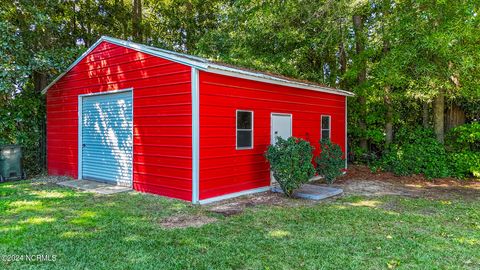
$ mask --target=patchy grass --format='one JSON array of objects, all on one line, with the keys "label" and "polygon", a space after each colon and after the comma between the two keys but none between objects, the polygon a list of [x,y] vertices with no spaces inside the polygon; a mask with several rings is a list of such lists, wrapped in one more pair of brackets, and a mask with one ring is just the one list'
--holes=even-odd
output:
[{"label": "patchy grass", "polygon": [[[206,209],[178,201],[139,193],[122,193],[114,195],[102,196],[78,192],[48,183],[23,181],[15,183],[0,184],[0,255],[43,254],[56,256],[56,262],[9,262],[0,260],[0,268],[31,269],[236,269],[382,269],[390,268],[407,269],[413,268],[430,269],[480,269],[480,202],[476,201],[407,198],[398,196],[367,197],[350,196],[331,202],[314,205],[286,206],[263,205],[249,208],[241,214],[229,217],[207,214]],[[217,220],[201,227],[165,228],[161,223],[174,217],[197,216]]]}]

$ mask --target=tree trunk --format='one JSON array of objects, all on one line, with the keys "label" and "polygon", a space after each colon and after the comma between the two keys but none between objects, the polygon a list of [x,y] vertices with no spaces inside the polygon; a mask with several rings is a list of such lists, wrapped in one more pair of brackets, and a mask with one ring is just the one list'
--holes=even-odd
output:
[{"label": "tree trunk", "polygon": [[[386,110],[385,115],[385,141],[386,145],[388,145],[392,143],[393,139],[393,111],[391,97],[391,86],[390,86],[387,81],[387,85],[384,86],[384,105]],[[382,48],[383,54],[384,56],[388,54],[389,50],[389,42],[384,35],[383,46],[383,50]],[[388,8],[385,14],[386,16],[388,13]],[[382,24],[382,28],[383,30],[383,26]]]},{"label": "tree trunk", "polygon": [[424,128],[428,128],[430,127],[429,120],[429,104],[428,102],[424,102],[422,105],[422,125]]},{"label": "tree trunk", "polygon": [[[85,35],[84,39],[85,45],[87,48],[91,46],[94,42],[94,37],[91,35],[92,31],[91,20],[90,18],[86,18],[85,21]],[[91,2],[92,1],[88,0],[85,3],[86,7],[85,7],[88,12],[91,12]]]},{"label": "tree trunk", "polygon": [[195,20],[192,18],[195,18],[191,15],[194,14],[194,9],[193,5],[191,1],[186,1],[185,5],[186,9],[187,18],[185,20],[183,25],[184,37],[184,51],[188,53],[194,49],[194,37],[193,32],[194,34]]},{"label": "tree trunk", "polygon": [[47,85],[47,74],[36,71],[33,71],[33,77],[34,89],[36,93],[40,93]]},{"label": "tree trunk", "polygon": [[127,13],[124,13],[126,9],[124,0],[115,0],[114,3],[114,9],[116,10],[120,10],[121,12],[121,16],[117,15],[115,16],[118,16],[118,19],[121,26],[121,38],[124,39],[128,39],[128,37],[131,33],[129,32],[128,25],[128,20],[125,18],[128,18],[124,15]]},{"label": "tree trunk", "polygon": [[142,42],[143,37],[142,36],[142,4],[141,0],[133,0],[133,6],[132,27],[132,33],[134,40],[138,42]]},{"label": "tree trunk", "polygon": [[[354,15],[353,18],[354,28],[355,32],[355,36],[356,52],[357,56],[363,53],[364,49],[364,44],[365,40],[363,30],[363,20],[362,16],[358,15]],[[366,66],[365,59],[361,61],[360,69],[359,74],[358,72],[357,79],[359,84],[364,83],[366,79]]]},{"label": "tree trunk", "polygon": [[[40,167],[43,173],[46,167],[46,120],[45,115],[39,125],[40,135],[38,138],[38,157],[37,162],[39,167]],[[43,102],[43,106],[45,106],[45,100],[43,95],[41,95],[41,91],[48,85],[47,74],[37,71],[33,71],[33,80],[35,93],[37,93],[42,98]]]},{"label": "tree trunk", "polygon": [[347,57],[345,48],[343,40],[342,40],[339,45],[338,52],[339,57],[340,73],[341,79],[339,82],[339,86],[340,88],[345,89],[346,88],[346,84],[344,79],[343,78],[344,74],[345,75],[347,68]]},{"label": "tree trunk", "polygon": [[[367,151],[368,147],[366,135],[367,126],[366,121],[366,98],[363,93],[358,94],[358,99],[360,106],[360,112],[359,127],[362,134],[360,140],[360,148],[365,151]],[[355,36],[356,51],[357,57],[364,52],[364,44],[365,40],[363,30],[363,17],[360,15],[353,15],[353,21]],[[361,60],[360,66],[360,70],[357,76],[357,82],[359,86],[363,84],[366,80],[366,65],[365,60]]]},{"label": "tree trunk", "polygon": [[390,86],[385,86],[384,91],[385,92],[384,99],[384,104],[386,109],[385,118],[385,141],[387,145],[393,142],[393,111],[392,104],[390,96]]},{"label": "tree trunk", "polygon": [[466,120],[466,118],[465,113],[461,107],[454,103],[447,107],[446,120],[446,128],[445,132],[447,132],[451,129],[463,124],[465,124]]},{"label": "tree trunk", "polygon": [[345,47],[343,41],[341,41],[339,47],[339,59],[340,69],[341,75],[344,75],[346,73],[347,67],[347,59]]},{"label": "tree trunk", "polygon": [[433,104],[433,115],[434,129],[436,136],[437,140],[442,143],[444,142],[445,113],[445,90],[441,88],[438,94],[434,99]]},{"label": "tree trunk", "polygon": [[75,37],[71,39],[72,41],[72,45],[75,46],[76,46],[77,30],[76,13],[76,3],[74,2],[72,2],[72,14],[71,27],[71,31],[73,37]]}]

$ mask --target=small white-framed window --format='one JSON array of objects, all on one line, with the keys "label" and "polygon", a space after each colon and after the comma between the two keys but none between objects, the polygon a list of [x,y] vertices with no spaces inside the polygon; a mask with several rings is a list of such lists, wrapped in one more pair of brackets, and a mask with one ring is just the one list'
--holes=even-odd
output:
[{"label": "small white-framed window", "polygon": [[321,118],[321,139],[326,139],[330,140],[331,138],[331,116],[327,115],[322,115]]},{"label": "small white-framed window", "polygon": [[253,149],[253,132],[254,122],[253,111],[241,110],[237,110],[236,113],[236,149]]}]

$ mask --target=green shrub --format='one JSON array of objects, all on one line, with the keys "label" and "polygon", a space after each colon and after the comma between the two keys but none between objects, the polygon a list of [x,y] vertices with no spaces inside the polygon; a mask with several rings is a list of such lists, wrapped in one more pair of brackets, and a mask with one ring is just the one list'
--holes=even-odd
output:
[{"label": "green shrub", "polygon": [[476,152],[480,151],[480,122],[474,122],[470,124],[465,124],[457,127],[453,129],[447,134],[445,144],[447,150],[452,151],[476,151]]},{"label": "green shrub", "polygon": [[462,151],[460,152],[452,152],[448,154],[448,158],[451,169],[450,169],[452,176],[459,178],[464,178],[473,176],[480,177],[480,152],[468,151]]},{"label": "green shrub", "polygon": [[445,146],[448,152],[448,159],[450,166],[451,175],[458,178],[464,178],[473,176],[480,177],[480,123],[474,122],[475,123],[461,125],[453,129],[447,134],[446,139]]},{"label": "green shrub", "polygon": [[27,176],[31,176],[39,174],[44,171],[43,162],[46,154],[42,151],[43,129],[42,124],[45,120],[45,113],[44,96],[34,91],[33,88],[26,88],[12,99],[0,106],[0,140],[0,145],[11,144],[17,144],[22,146],[23,156],[23,165],[26,172]]},{"label": "green shrub", "polygon": [[449,167],[447,161],[447,155],[444,146],[436,140],[433,130],[421,128],[416,128],[412,130],[406,129],[402,129],[397,132],[394,143],[389,146],[377,165],[381,169],[392,172],[397,175],[402,175],[423,174],[428,178],[440,178],[449,176]]},{"label": "green shrub", "polygon": [[291,137],[286,140],[279,137],[278,136],[276,144],[269,147],[266,153],[266,157],[270,164],[273,175],[286,195],[291,197],[294,190],[300,187],[304,183],[308,182],[309,179],[314,176],[315,170],[312,163],[313,155],[313,147],[306,141],[295,137]]},{"label": "green shrub", "polygon": [[320,141],[321,152],[320,153],[316,160],[317,167],[316,168],[318,174],[323,176],[328,184],[332,184],[336,179],[337,177],[341,175],[345,165],[345,161],[342,157],[343,154],[341,148],[338,144],[333,143],[329,140],[325,139]]}]

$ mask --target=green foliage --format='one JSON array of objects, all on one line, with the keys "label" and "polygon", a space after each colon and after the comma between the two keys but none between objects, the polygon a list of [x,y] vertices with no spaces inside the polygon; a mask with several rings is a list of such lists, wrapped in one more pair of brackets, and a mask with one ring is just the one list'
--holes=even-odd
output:
[{"label": "green foliage", "polygon": [[39,150],[42,143],[44,128],[43,128],[45,113],[44,102],[40,93],[35,93],[30,87],[28,89],[20,93],[6,105],[0,108],[0,119],[3,119],[0,123],[0,145],[5,144],[17,144],[22,146],[23,154],[23,164],[26,171],[27,175],[34,175],[43,172],[43,153]]},{"label": "green foliage", "polygon": [[[39,90],[44,84],[36,82],[34,74],[42,74],[50,81],[82,52],[102,35],[134,40],[164,48],[196,54],[215,60],[313,81],[356,92],[356,96],[348,100],[349,143],[355,161],[369,163],[377,159],[378,153],[398,150],[385,151],[385,125],[392,123],[395,130],[420,124],[423,103],[427,105],[427,113],[431,114],[430,104],[441,88],[445,90],[447,102],[455,102],[464,110],[468,121],[480,118],[480,66],[479,1],[434,1],[430,0],[414,1],[375,0],[369,1],[283,1],[279,0],[265,1],[197,1],[187,0],[153,1],[149,0],[123,1],[110,0],[46,1],[23,0],[19,1],[0,1],[0,90],[1,140],[9,143],[19,142],[29,149],[35,146],[32,142],[41,140],[37,120],[44,118],[43,98],[36,94],[20,95],[24,91]],[[459,136],[454,144],[463,150],[478,151],[478,143]],[[352,15],[362,16],[361,28],[353,30]],[[141,3],[142,19],[133,10],[132,2]],[[359,78],[366,69],[369,75],[360,83]],[[363,43],[362,49],[357,51],[357,42]],[[32,131],[27,131],[26,123],[31,124]],[[368,147],[359,145],[367,139]],[[17,117],[33,117],[33,121]],[[387,110],[394,115],[385,117]],[[141,35],[134,34],[141,29]],[[9,113],[17,116],[11,119]]]},{"label": "green foliage", "polygon": [[465,150],[466,151],[448,153],[448,160],[451,167],[451,172],[452,176],[459,178],[464,178],[473,176],[476,177],[480,177],[480,152],[477,152]]},{"label": "green foliage", "polygon": [[316,157],[316,163],[317,165],[316,170],[318,174],[323,176],[328,184],[332,184],[336,179],[337,177],[341,175],[343,170],[345,166],[345,161],[342,157],[343,153],[340,146],[334,143],[327,139],[322,139],[320,142],[321,151],[318,157]]},{"label": "green foliage", "polygon": [[470,124],[465,124],[457,127],[453,129],[447,134],[446,141],[446,146],[448,150],[455,151],[480,151],[480,122],[474,122]]},{"label": "green foliage", "polygon": [[154,33],[151,37],[157,37],[152,39],[151,43],[157,46],[189,53],[194,52],[198,45],[201,38],[212,30],[218,27],[218,23],[221,15],[222,1],[218,0],[201,1],[181,0],[172,0],[170,1],[155,1],[151,4],[145,3],[150,15],[144,18],[146,26]]},{"label": "green foliage", "polygon": [[459,126],[451,130],[447,135],[445,147],[448,151],[448,157],[452,176],[459,178],[464,178],[473,176],[480,177],[480,122],[474,122],[472,123]]},{"label": "green foliage", "polygon": [[[39,91],[47,85],[48,81],[65,69],[79,55],[85,50],[85,45],[90,45],[102,34],[121,36],[121,32],[115,26],[122,25],[120,21],[123,13],[127,23],[129,16],[129,10],[111,1],[100,1],[96,2],[88,1],[5,1],[0,2],[0,144],[18,144],[22,146],[24,154],[24,167],[28,175],[40,173],[44,170],[45,150],[45,98]],[[111,29],[117,29],[119,32],[113,33]]]},{"label": "green foliage", "polygon": [[309,142],[299,138],[291,137],[285,140],[277,136],[277,141],[275,145],[270,145],[266,153],[266,157],[270,164],[273,175],[286,195],[290,197],[295,189],[299,188],[302,184],[307,182],[315,173],[315,169],[312,163],[313,153],[313,148]]},{"label": "green foliage", "polygon": [[384,170],[393,172],[397,175],[402,175],[423,174],[428,178],[439,178],[449,176],[449,172],[446,152],[444,146],[437,141],[432,130],[421,128],[416,128],[412,130],[404,128],[399,131],[396,136],[395,141],[386,151],[382,158],[378,162],[376,166]]},{"label": "green foliage", "polygon": [[[347,39],[349,18],[347,1],[329,1],[321,3],[314,1],[275,1],[270,2],[258,1],[233,1],[228,5],[221,8],[218,27],[208,32],[199,42],[197,53],[224,62],[261,70],[268,71],[329,84],[336,84],[336,79],[343,75],[338,68],[337,50],[340,42]],[[342,17],[338,16],[343,12]]]}]

